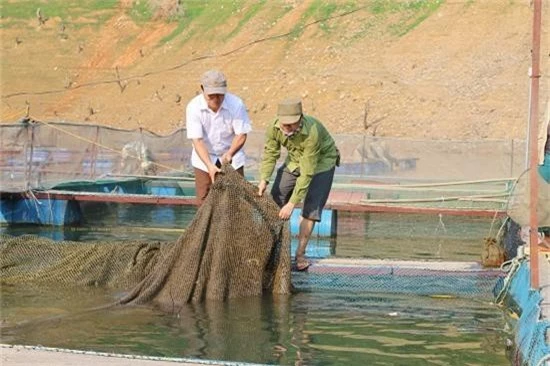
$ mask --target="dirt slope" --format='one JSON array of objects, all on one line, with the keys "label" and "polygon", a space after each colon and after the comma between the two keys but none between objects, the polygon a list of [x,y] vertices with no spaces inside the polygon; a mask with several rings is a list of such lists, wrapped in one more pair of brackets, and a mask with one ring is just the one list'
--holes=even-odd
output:
[{"label": "dirt slope", "polygon": [[[199,76],[208,68],[220,68],[228,77],[231,90],[246,101],[255,129],[262,129],[273,117],[277,101],[288,96],[302,96],[307,112],[316,115],[335,133],[361,133],[400,137],[450,139],[502,138],[524,138],[528,107],[530,54],[533,9],[527,1],[489,0],[446,0],[421,21],[410,12],[376,14],[371,6],[357,6],[352,13],[343,5],[330,13],[331,19],[296,29],[323,17],[310,12],[319,1],[268,1],[253,12],[256,1],[242,1],[243,5],[215,27],[205,28],[204,19],[191,22],[183,32],[170,39],[179,24],[161,19],[144,22],[135,21],[129,14],[133,1],[120,1],[118,9],[65,18],[54,17],[38,27],[36,18],[17,22],[4,16],[1,20],[1,122],[15,122],[29,110],[32,117],[42,120],[85,121],[125,128],[143,127],[159,133],[166,133],[181,125],[186,102],[199,91]],[[548,0],[544,0],[542,51],[541,102],[546,100],[549,88],[547,75],[549,70]],[[224,1],[207,4],[223,15],[231,2]],[[408,31],[395,32],[397,28],[414,22]]]}]

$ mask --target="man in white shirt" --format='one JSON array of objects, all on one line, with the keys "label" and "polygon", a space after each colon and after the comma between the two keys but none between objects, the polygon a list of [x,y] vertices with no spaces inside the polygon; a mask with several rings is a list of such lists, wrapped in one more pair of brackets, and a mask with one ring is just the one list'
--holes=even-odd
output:
[{"label": "man in white shirt", "polygon": [[196,196],[202,205],[213,182],[223,163],[231,163],[234,169],[243,175],[246,156],[242,148],[251,129],[251,125],[245,105],[241,99],[235,95],[227,92],[227,82],[224,74],[216,70],[211,70],[202,75],[201,82],[202,93],[193,98],[188,104],[186,110],[186,118],[187,138],[192,140],[193,148],[191,160],[195,175]]}]

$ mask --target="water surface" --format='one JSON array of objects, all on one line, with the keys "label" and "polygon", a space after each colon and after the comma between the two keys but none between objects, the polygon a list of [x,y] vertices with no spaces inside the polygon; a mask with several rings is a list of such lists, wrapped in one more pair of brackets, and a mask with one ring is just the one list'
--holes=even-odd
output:
[{"label": "water surface", "polygon": [[[232,300],[224,303],[210,302],[182,307],[169,315],[148,307],[128,306],[87,311],[110,303],[123,294],[100,288],[56,289],[44,287],[1,286],[0,301],[2,343],[23,344],[129,354],[292,365],[508,365],[505,350],[504,316],[491,302],[491,279],[468,283],[454,282],[449,285],[480,289],[466,297],[414,295],[418,285],[411,277],[398,283],[390,277],[383,278],[384,292],[369,290],[375,283],[381,290],[380,278],[362,279],[353,275],[354,291],[349,291],[350,279],[308,274],[293,274],[299,292],[289,297]],[[313,258],[336,257],[470,261],[479,259],[484,237],[498,229],[498,224],[489,219],[392,214],[340,214],[337,238],[313,238],[308,248],[308,256]],[[13,235],[34,234],[57,240],[143,240],[174,241],[183,234],[195,212],[195,208],[90,203],[82,206],[85,219],[82,225],[70,227],[12,226],[0,228],[1,232]],[[424,284],[444,282],[445,278],[423,276]],[[365,286],[354,286],[364,280]]]},{"label": "water surface", "polygon": [[8,343],[154,356],[176,357],[289,365],[299,364],[312,365],[509,365],[504,352],[505,333],[503,329],[504,321],[498,309],[489,303],[469,299],[362,293],[350,295],[345,293],[305,292],[282,298],[265,297],[184,306],[171,314],[161,313],[149,307],[126,306],[90,311],[85,310],[109,303],[116,295],[102,289],[55,291],[36,287],[18,288],[3,286],[2,291],[2,342]]}]

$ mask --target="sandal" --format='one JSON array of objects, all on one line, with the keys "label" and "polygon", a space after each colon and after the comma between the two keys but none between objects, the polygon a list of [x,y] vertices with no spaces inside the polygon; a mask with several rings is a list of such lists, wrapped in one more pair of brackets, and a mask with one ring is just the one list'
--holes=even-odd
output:
[{"label": "sandal", "polygon": [[302,257],[298,257],[300,258],[296,258],[296,270],[299,271],[305,271],[309,268],[310,264],[311,263],[304,258]]}]

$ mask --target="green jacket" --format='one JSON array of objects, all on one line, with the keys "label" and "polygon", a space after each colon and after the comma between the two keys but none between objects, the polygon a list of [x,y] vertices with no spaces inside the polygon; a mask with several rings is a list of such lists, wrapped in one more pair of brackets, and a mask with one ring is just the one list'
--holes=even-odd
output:
[{"label": "green jacket", "polygon": [[318,120],[311,116],[303,115],[301,128],[296,134],[290,137],[285,136],[280,128],[278,118],[267,127],[260,176],[261,180],[269,181],[281,152],[281,146],[284,146],[288,152],[285,162],[286,167],[292,172],[299,168],[300,175],[297,180],[293,193],[289,201],[297,205],[305,197],[314,174],[327,171],[335,167],[339,154],[333,139],[327,130]]}]

